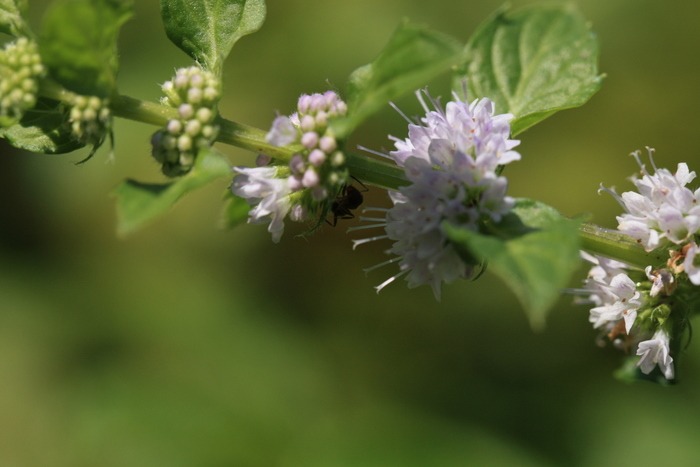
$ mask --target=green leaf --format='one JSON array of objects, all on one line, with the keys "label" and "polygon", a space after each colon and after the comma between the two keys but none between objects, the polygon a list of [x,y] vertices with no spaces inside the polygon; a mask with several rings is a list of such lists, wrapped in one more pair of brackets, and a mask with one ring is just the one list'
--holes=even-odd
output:
[{"label": "green leaf", "polygon": [[597,42],[586,21],[572,6],[563,5],[533,6],[510,12],[502,10],[480,27],[468,44],[465,64],[456,76],[454,87],[461,90],[466,82],[469,98],[486,97],[494,101],[497,113],[512,113],[515,117],[512,123],[512,134],[517,134],[560,110],[576,107],[585,103],[601,86],[602,76],[598,74],[598,47]]},{"label": "green leaf", "polygon": [[0,0],[0,33],[4,33],[14,37],[27,36],[31,34],[28,26],[21,15],[26,11],[27,5],[27,0]]},{"label": "green leaf", "polygon": [[462,53],[462,46],[451,37],[404,21],[394,33],[385,47],[375,61],[356,70],[350,76],[348,86],[348,117],[334,121],[332,125],[336,135],[342,138],[350,133],[367,118],[385,106],[390,101],[410,91],[414,91],[436,76],[457,64]]},{"label": "green leaf", "polygon": [[37,153],[58,154],[71,152],[84,146],[71,135],[70,129],[66,122],[66,117],[60,103],[44,99],[40,99],[34,109],[27,111],[19,122],[6,128],[0,128],[0,137],[7,139],[10,144],[18,148]]},{"label": "green leaf", "polygon": [[493,230],[496,235],[486,235],[445,223],[444,227],[446,233],[461,254],[485,260],[488,264],[488,269],[500,277],[512,290],[523,306],[534,329],[541,329],[544,325],[547,313],[561,295],[561,290],[568,285],[571,276],[577,269],[580,263],[579,251],[578,222],[567,219],[557,214],[555,210],[543,204],[528,200],[520,200],[512,214],[495,226]]},{"label": "green leaf", "polygon": [[265,0],[161,0],[161,14],[167,35],[173,43],[205,68],[220,76],[222,67],[234,44],[242,37],[257,31],[263,24],[266,13]]},{"label": "green leaf", "polygon": [[252,206],[243,198],[233,195],[231,191],[227,190],[224,209],[221,221],[222,228],[226,229],[230,229],[235,227],[246,221],[248,218],[248,214]]},{"label": "green leaf", "polygon": [[108,97],[116,91],[116,77],[118,69],[117,52],[117,40],[120,27],[128,20],[132,13],[132,0],[60,0],[52,4],[44,19],[40,44],[40,52],[51,77],[68,89],[80,94]]},{"label": "green leaf", "polygon": [[139,182],[134,180],[126,180],[113,192],[117,199],[118,234],[123,236],[133,233],[157,217],[167,212],[176,201],[189,192],[206,185],[219,178],[226,176],[231,176],[231,168],[225,157],[210,150],[201,150],[193,169],[187,174],[174,182],[163,184],[155,184]]}]

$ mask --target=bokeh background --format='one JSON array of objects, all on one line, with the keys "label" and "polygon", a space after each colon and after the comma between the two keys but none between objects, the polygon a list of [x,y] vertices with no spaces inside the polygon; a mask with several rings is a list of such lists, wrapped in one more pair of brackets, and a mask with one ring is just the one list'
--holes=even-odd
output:
[{"label": "bokeh background", "polygon": [[[388,269],[364,275],[361,269],[383,261],[381,244],[352,252],[347,221],[303,240],[289,227],[281,243],[273,245],[264,227],[244,225],[230,232],[216,228],[226,181],[186,197],[167,216],[127,239],[116,238],[112,189],[125,177],[161,182],[156,163],[149,157],[150,126],[117,119],[114,161],[103,148],[92,161],[76,167],[84,152],[58,156],[26,154],[0,145],[0,466],[234,466],[695,465],[700,414],[700,347],[693,341],[676,366],[681,383],[673,387],[620,383],[611,377],[622,355],[596,346],[585,308],[572,307],[570,297],[562,297],[543,332],[533,332],[513,295],[493,276],[446,286],[439,304],[427,287],[411,290],[398,282],[377,295],[372,287],[388,277]],[[586,106],[558,114],[521,135],[523,160],[508,167],[511,195],[541,199],[569,215],[590,213],[594,221],[613,228],[619,208],[611,198],[595,193],[600,182],[625,190],[636,167],[629,153],[648,145],[657,148],[657,165],[673,168],[681,160],[700,170],[697,141],[700,70],[700,3],[644,0],[592,0],[578,3],[600,38],[602,71],[608,74],[602,89]],[[299,93],[343,88],[348,73],[375,57],[401,19],[407,17],[465,40],[501,1],[356,0],[352,2],[269,0],[267,21],[261,31],[239,41],[227,63],[222,114],[231,119],[267,129],[276,111],[289,114]],[[136,16],[122,29],[120,92],[156,101],[160,84],[189,59],[168,42],[159,20],[157,1],[136,1]],[[405,122],[389,108],[360,129],[356,143],[375,148],[389,147],[387,134],[404,134]],[[253,154],[222,146],[234,164],[252,164]],[[385,205],[385,193],[371,188],[365,205]],[[39,25],[46,2],[31,0],[33,23]],[[432,94],[447,95],[447,78],[431,83]],[[398,102],[410,114],[419,113],[417,105],[410,95]]]}]

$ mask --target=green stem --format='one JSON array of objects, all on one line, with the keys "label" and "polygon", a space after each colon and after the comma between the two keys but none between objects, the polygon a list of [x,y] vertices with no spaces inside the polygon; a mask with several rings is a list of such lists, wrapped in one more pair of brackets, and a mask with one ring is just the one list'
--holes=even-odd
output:
[{"label": "green stem", "polygon": [[[266,141],[266,132],[257,128],[219,117],[217,121],[220,128],[217,141],[226,144],[235,146],[258,153],[264,153],[273,158],[284,161],[289,161],[293,155],[299,152],[303,149],[301,145],[295,145],[284,147],[273,146]],[[395,189],[407,183],[402,169],[392,164],[361,154],[346,153],[347,163],[350,173],[364,183],[387,189]],[[171,107],[122,95],[117,95],[110,98],[110,107],[114,116],[163,127],[171,119],[178,117],[177,110]],[[42,83],[41,94],[45,97],[64,102],[70,103],[75,94],[67,90],[54,81],[46,80]]]},{"label": "green stem", "polygon": [[579,230],[580,237],[582,242],[582,249],[597,254],[622,261],[629,264],[640,268],[644,268],[649,265],[658,266],[666,263],[669,257],[665,251],[659,251],[647,252],[632,238],[619,232],[603,228],[593,224],[584,223]]}]

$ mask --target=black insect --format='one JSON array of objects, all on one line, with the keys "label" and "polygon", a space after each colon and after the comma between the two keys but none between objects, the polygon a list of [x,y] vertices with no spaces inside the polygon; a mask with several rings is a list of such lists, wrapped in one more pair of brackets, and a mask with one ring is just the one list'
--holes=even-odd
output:
[{"label": "black insect", "polygon": [[[337,224],[338,219],[351,219],[355,217],[351,210],[357,209],[362,204],[363,200],[362,192],[357,188],[349,184],[345,184],[336,198],[333,202],[330,209],[333,215],[333,219],[332,223],[327,220],[329,224],[335,227]],[[361,182],[355,178],[355,179],[364,189],[363,191],[368,191],[367,187]]]}]

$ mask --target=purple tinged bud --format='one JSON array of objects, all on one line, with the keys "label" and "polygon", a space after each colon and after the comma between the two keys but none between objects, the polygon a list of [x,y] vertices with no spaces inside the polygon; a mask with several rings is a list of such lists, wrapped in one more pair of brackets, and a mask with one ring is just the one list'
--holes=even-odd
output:
[{"label": "purple tinged bud", "polygon": [[203,94],[202,90],[199,88],[189,88],[187,92],[187,101],[194,104],[198,104],[201,103]]},{"label": "purple tinged bud", "polygon": [[309,188],[317,186],[319,184],[320,180],[319,176],[314,169],[310,168],[306,170],[303,176],[302,181],[303,186]]},{"label": "purple tinged bud", "polygon": [[310,153],[308,157],[309,162],[316,167],[320,167],[326,159],[326,153],[319,149],[313,149]]},{"label": "purple tinged bud", "polygon": [[178,108],[178,113],[181,118],[187,120],[191,119],[194,115],[194,109],[192,105],[185,103],[181,104]]},{"label": "purple tinged bud", "polygon": [[303,158],[300,154],[295,154],[290,161],[289,166],[293,174],[300,174],[304,172],[306,168],[305,162]]},{"label": "purple tinged bud", "polygon": [[319,137],[317,133],[313,132],[307,132],[302,135],[301,140],[301,144],[305,147],[309,149],[313,149],[317,146],[319,141]]},{"label": "purple tinged bud", "polygon": [[298,191],[302,189],[304,187],[300,178],[296,176],[293,175],[288,177],[288,185],[291,191]]},{"label": "purple tinged bud", "polygon": [[189,81],[187,76],[183,75],[184,74],[177,73],[173,81],[174,87],[178,89],[183,89],[187,87]]},{"label": "purple tinged bud", "polygon": [[321,150],[328,154],[332,153],[337,147],[336,139],[331,136],[323,136],[319,142],[319,146]]},{"label": "purple tinged bud", "polygon": [[310,109],[311,105],[311,96],[307,95],[308,94],[304,94],[299,97],[299,98],[297,106],[299,113],[304,114],[308,113]]},{"label": "purple tinged bud", "polygon": [[201,74],[199,73],[193,73],[190,77],[190,86],[192,87],[196,87],[200,88],[204,85],[204,80]]},{"label": "purple tinged bud", "polygon": [[305,132],[312,131],[315,129],[316,122],[313,116],[307,114],[302,117],[300,122],[300,126],[301,130]]}]

